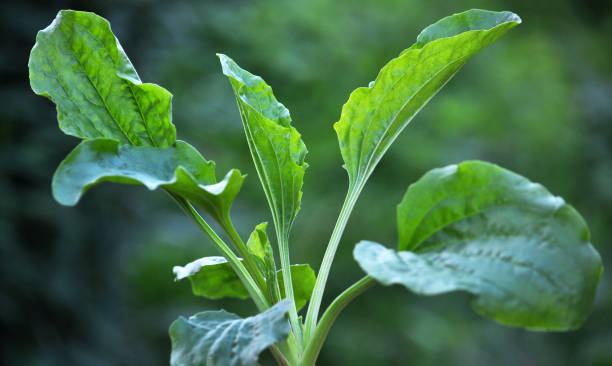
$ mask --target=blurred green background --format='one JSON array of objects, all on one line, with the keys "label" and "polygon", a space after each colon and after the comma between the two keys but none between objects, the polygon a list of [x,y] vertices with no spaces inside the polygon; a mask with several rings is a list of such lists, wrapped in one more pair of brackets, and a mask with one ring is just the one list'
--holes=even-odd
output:
[{"label": "blurred green background", "polygon": [[457,294],[426,298],[417,297],[398,287],[376,287],[350,305],[338,319],[321,354],[318,365],[612,365],[612,250],[609,245],[612,231],[612,8],[610,1],[441,1],[376,0],[232,1],[55,1],[39,2],[5,2],[1,6],[0,101],[0,327],[4,338],[0,343],[0,363],[7,365],[168,365],[170,346],[166,328],[178,316],[221,307],[245,316],[254,312],[253,304],[237,301],[211,301],[191,296],[188,282],[173,282],[172,267],[214,253],[213,248],[166,195],[141,188],[106,184],[95,188],[74,208],[61,207],[51,198],[50,183],[55,167],[79,141],[58,131],[53,103],[30,92],[26,63],[37,32],[49,24],[61,8],[93,11],[107,18],[144,81],[158,83],[174,93],[174,119],[179,137],[197,146],[206,158],[217,161],[219,176],[235,166],[250,175],[232,211],[242,235],[246,237],[256,223],[270,219],[266,203],[251,163],[231,88],[221,72],[214,52],[224,52],[273,86],[277,98],[287,106],[309,150],[303,205],[292,233],[292,262],[309,263],[317,270],[348,183],[332,127],[351,91],[372,81],[384,63],[412,44],[420,30],[444,16],[471,8],[515,11],[524,23],[469,62],[409,126],[381,162],[358,203],[333,266],[325,303],[362,275],[351,254],[354,243],[364,238],[396,246],[395,207],[409,184],[431,168],[476,158],[494,162],[539,182],[577,207],[591,227],[593,243],[602,255],[606,269],[599,286],[593,314],[580,330],[567,333],[534,333],[503,327],[472,313],[465,295]]}]

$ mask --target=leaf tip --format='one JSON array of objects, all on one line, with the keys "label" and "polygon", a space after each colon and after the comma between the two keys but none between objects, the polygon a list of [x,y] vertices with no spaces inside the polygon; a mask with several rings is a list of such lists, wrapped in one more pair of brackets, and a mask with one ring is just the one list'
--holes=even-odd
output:
[{"label": "leaf tip", "polygon": [[522,23],[522,19],[516,14],[512,12],[508,12],[509,14],[509,19],[508,21],[514,22],[518,24],[520,24]]}]

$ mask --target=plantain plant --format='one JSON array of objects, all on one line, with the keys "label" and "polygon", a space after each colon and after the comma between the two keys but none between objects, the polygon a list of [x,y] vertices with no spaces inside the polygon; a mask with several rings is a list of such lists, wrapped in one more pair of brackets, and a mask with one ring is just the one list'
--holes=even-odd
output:
[{"label": "plantain plant", "polygon": [[[394,250],[368,240],[356,244],[353,256],[366,275],[335,298],[321,314],[321,300],[338,245],[354,205],[372,172],[392,143],[424,105],[454,76],[466,61],[520,23],[520,17],[510,12],[472,10],[446,17],[422,30],[415,43],[385,65],[370,86],[355,89],[342,109],[340,120],[334,125],[348,177],[347,194],[316,277],[311,266],[290,264],[290,230],[300,208],[307,150],[284,105],[278,102],[263,79],[246,71],[226,55],[218,54],[222,70],[233,88],[250,152],[271,211],[280,268],[275,261],[274,248],[267,234],[267,222],[256,226],[245,243],[231,222],[230,209],[246,177],[234,168],[218,181],[214,165],[187,142],[177,140],[172,118],[171,93],[156,84],[143,83],[105,19],[88,12],[62,10],[48,27],[39,32],[29,60],[30,83],[33,91],[54,101],[61,131],[82,140],[57,168],[52,181],[53,196],[61,205],[74,206],[89,188],[104,181],[138,185],[165,191],[205,234],[219,252],[219,256],[202,258],[173,270],[177,280],[188,278],[194,294],[212,299],[231,297],[252,300],[260,313],[244,319],[222,310],[201,312],[187,318],[181,317],[170,326],[171,365],[256,365],[261,352],[268,348],[279,364],[313,366],[333,322],[346,305],[375,284],[399,284],[416,294],[432,295],[462,290],[470,294],[473,310],[500,323],[532,330],[564,331],[578,328],[589,314],[602,268],[600,256],[590,243],[589,231],[580,213],[540,185],[496,165],[479,161],[471,161],[432,170],[410,186],[397,208],[398,247]],[[209,219],[216,221],[227,236],[227,241],[211,228]],[[303,318],[297,314],[308,303]]]}]

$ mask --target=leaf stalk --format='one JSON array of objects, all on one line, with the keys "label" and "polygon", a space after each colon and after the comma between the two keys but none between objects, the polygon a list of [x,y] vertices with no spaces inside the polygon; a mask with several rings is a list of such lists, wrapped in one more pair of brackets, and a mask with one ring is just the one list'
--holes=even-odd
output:
[{"label": "leaf stalk", "polygon": [[277,237],[282,271],[283,275],[283,282],[286,298],[292,302],[289,312],[289,319],[300,351],[302,350],[304,343],[304,337],[302,331],[302,326],[298,318],[293,289],[293,283],[291,271],[291,264],[289,254],[288,239],[288,235],[280,235],[277,230]]},{"label": "leaf stalk", "polygon": [[[226,215],[219,223],[230,239],[233,243],[238,253],[244,260],[246,268],[254,279],[261,291],[266,291],[266,281],[261,272],[240,236],[234,226],[229,215]],[[272,298],[267,300],[272,301]]]},{"label": "leaf stalk", "polygon": [[218,235],[206,222],[200,215],[190,202],[184,198],[171,192],[167,191],[180,207],[197,225],[211,240],[215,246],[229,262],[249,293],[259,311],[263,312],[270,307],[265,297],[249,272],[239,259]]},{"label": "leaf stalk", "polygon": [[306,347],[300,365],[305,366],[313,366],[316,360],[328,333],[335,320],[342,310],[354,299],[377,283],[371,276],[366,276],[361,279],[349,287],[336,298],[325,311]]},{"label": "leaf stalk", "polygon": [[318,272],[311,300],[309,305],[305,323],[305,338],[308,343],[316,326],[323,295],[333,260],[341,238],[345,229],[349,218],[363,187],[364,184],[356,184],[358,185],[349,184],[349,188],[347,194],[331,236],[323,258],[319,272]]}]

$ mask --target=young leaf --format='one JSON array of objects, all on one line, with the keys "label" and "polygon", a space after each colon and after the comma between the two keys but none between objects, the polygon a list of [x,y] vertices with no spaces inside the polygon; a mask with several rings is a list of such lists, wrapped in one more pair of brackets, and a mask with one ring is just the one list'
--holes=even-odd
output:
[{"label": "young leaf", "polygon": [[183,267],[179,266],[174,266],[173,271],[177,281],[188,277],[192,286],[192,291],[195,295],[213,299],[228,297],[244,299],[250,297],[248,292],[232,268],[230,264],[224,257],[213,256],[202,258],[190,263]]},{"label": "young leaf", "polygon": [[256,226],[255,230],[251,234],[246,244],[249,254],[254,258],[266,281],[266,290],[270,299],[274,299],[277,301],[280,297],[280,290],[278,289],[278,285],[273,250],[266,233],[267,221]]},{"label": "young leaf", "polygon": [[231,170],[221,182],[216,182],[214,162],[206,161],[191,145],[178,140],[174,146],[166,148],[142,147],[123,145],[112,139],[93,139],[83,141],[68,155],[55,172],[52,183],[53,195],[60,204],[74,206],[83,194],[92,186],[105,181],[129,184],[141,184],[152,190],[162,187],[183,196],[201,207],[217,220],[221,219],[229,212],[231,205],[241,186],[244,178],[237,169]]},{"label": "young leaf", "polygon": [[[192,286],[192,290],[195,295],[215,299],[226,297],[233,297],[243,299],[248,298],[249,295],[246,289],[225,258],[221,257],[204,257],[188,264],[183,267],[179,266],[175,266],[173,270],[176,280],[180,280],[188,277]],[[307,264],[293,264],[291,269],[296,306],[299,311],[309,300],[314,286],[315,276],[313,269]],[[282,281],[282,273],[279,269],[272,278]],[[281,293],[284,297],[284,292],[281,287]]]},{"label": "young leaf", "polygon": [[219,54],[223,72],[229,79],[235,93],[250,150],[260,179],[271,208],[277,231],[281,233],[281,237],[287,236],[293,221],[300,207],[304,172],[307,166],[304,160],[307,150],[296,129],[292,127],[289,112],[274,96],[270,87],[260,78],[240,68],[235,62],[225,55]]},{"label": "young leaf", "polygon": [[[296,307],[297,311],[304,307],[309,300],[312,294],[316,279],[315,271],[307,264],[296,264],[291,266],[291,270]],[[283,283],[283,275],[281,270],[277,272],[279,282]],[[281,293],[281,297],[284,298],[285,294],[284,288],[281,287],[280,291]]]},{"label": "young leaf", "polygon": [[172,344],[171,361],[171,366],[211,366],[220,365],[255,366],[260,353],[274,344],[286,339],[291,329],[286,315],[291,305],[290,301],[281,301],[266,311],[255,316],[243,319],[234,314],[223,311],[210,311],[198,313],[188,318],[181,317],[172,324],[169,330]]},{"label": "young leaf", "polygon": [[383,67],[375,80],[369,86],[356,89],[343,107],[340,119],[334,126],[338,136],[341,151],[351,184],[364,184],[381,158],[399,134],[419,111],[452,77],[466,61],[521,22],[518,16],[509,12],[494,12],[482,10],[470,10],[465,12],[449,16],[426,28],[417,38],[417,42]]},{"label": "young leaf", "polygon": [[[277,236],[281,265],[285,280],[283,284],[288,300],[297,302],[294,297],[290,266],[288,242],[290,229],[300,207],[302,193],[301,189],[304,175],[307,165],[304,161],[307,150],[296,129],[291,126],[289,112],[274,96],[270,87],[260,78],[240,68],[235,62],[225,55],[219,54],[223,72],[229,79],[235,94],[248,143],[255,166],[271,209]],[[292,308],[290,312],[290,321],[296,333],[298,343],[302,342],[301,328],[296,309]]]},{"label": "young leaf", "polygon": [[156,84],[143,84],[127,56],[112,32],[108,21],[94,13],[68,10],[61,10],[49,26],[39,32],[29,60],[30,81],[33,92],[51,99],[57,106],[57,116],[60,127],[64,133],[85,139],[105,137],[116,140],[123,144],[165,147],[171,146],[175,140],[176,132],[171,120],[171,93]]},{"label": "young leaf", "polygon": [[273,277],[276,271],[276,269],[272,247],[271,246],[266,233],[267,221],[256,226],[254,231],[251,234],[246,245],[249,252],[255,259],[262,272],[267,280]]},{"label": "young leaf", "polygon": [[410,187],[398,208],[398,224],[400,232],[400,250],[417,250],[417,253],[406,251],[397,252],[372,242],[360,242],[355,249],[354,256],[362,268],[370,275],[383,284],[401,284],[417,294],[432,295],[461,290],[475,295],[471,305],[478,312],[503,324],[541,330],[565,330],[577,328],[583,323],[591,309],[596,288],[602,269],[600,256],[589,242],[589,231],[582,217],[559,197],[552,196],[545,188],[523,177],[492,164],[481,162],[466,162],[461,164],[432,170]]}]

